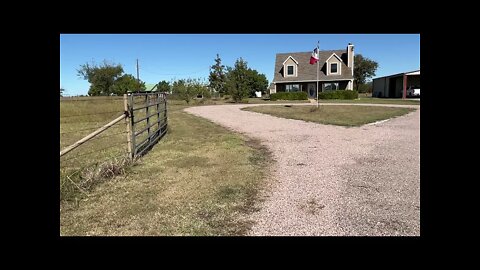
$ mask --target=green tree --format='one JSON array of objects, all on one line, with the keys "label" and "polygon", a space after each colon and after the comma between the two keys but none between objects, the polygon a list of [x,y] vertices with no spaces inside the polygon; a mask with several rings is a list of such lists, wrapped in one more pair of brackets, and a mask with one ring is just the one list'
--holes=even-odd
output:
[{"label": "green tree", "polygon": [[209,86],[216,92],[221,94],[225,93],[225,87],[227,78],[226,77],[225,66],[221,64],[221,59],[217,53],[217,56],[215,60],[215,64],[210,67],[209,82]]},{"label": "green tree", "polygon": [[160,82],[159,82],[157,87],[158,91],[162,92],[166,92],[170,93],[171,89],[170,83],[164,80]]},{"label": "green tree", "polygon": [[111,88],[111,92],[112,94],[121,95],[126,94],[129,90],[130,92],[145,91],[146,89],[145,82],[144,82],[140,80],[140,83],[133,75],[127,74],[125,74],[120,77],[119,77],[115,80],[113,85]]},{"label": "green tree", "polygon": [[357,88],[359,93],[371,93],[373,89],[372,85],[372,81],[370,81],[363,84],[359,84]]},{"label": "green tree", "polygon": [[247,62],[240,58],[235,61],[234,68],[228,68],[227,81],[226,85],[229,93],[236,103],[240,102],[244,98],[248,96],[249,92],[248,71]]},{"label": "green tree", "polygon": [[258,71],[249,68],[247,71],[247,82],[249,90],[249,95],[251,96],[255,96],[255,92],[260,90],[263,94],[265,92],[268,86],[268,81],[265,75],[263,74],[258,73]]},{"label": "green tree", "polygon": [[195,79],[187,78],[189,79],[182,79],[174,82],[172,86],[172,93],[176,96],[182,100],[186,101],[187,104],[189,104],[191,100],[197,96],[197,95],[201,94],[202,86],[199,80]]},{"label": "green tree", "polygon": [[359,88],[359,85],[364,84],[368,78],[375,76],[375,73],[378,67],[378,63],[368,58],[364,57],[360,54],[356,54],[354,58],[354,80],[356,85],[356,89],[358,92]]},{"label": "green tree", "polygon": [[195,91],[197,94],[197,96],[202,96],[202,98],[211,98],[211,91],[206,82],[205,84],[205,80],[203,80],[197,79],[196,81],[195,79],[193,84],[196,89]]},{"label": "green tree", "polygon": [[60,87],[60,97],[63,97],[64,88]]},{"label": "green tree", "polygon": [[[172,82],[172,93],[174,97],[182,99],[182,96],[185,91],[186,91],[185,86],[186,88],[185,81],[186,80],[180,79]],[[188,100],[187,103],[189,102]]]},{"label": "green tree", "polygon": [[124,72],[123,68],[119,63],[118,65],[113,63],[111,64],[104,60],[103,65],[99,65],[99,66],[94,63],[81,65],[80,69],[77,70],[79,76],[86,80],[90,83],[90,87],[88,92],[89,96],[108,95],[112,93],[112,88],[117,78],[121,76]]}]

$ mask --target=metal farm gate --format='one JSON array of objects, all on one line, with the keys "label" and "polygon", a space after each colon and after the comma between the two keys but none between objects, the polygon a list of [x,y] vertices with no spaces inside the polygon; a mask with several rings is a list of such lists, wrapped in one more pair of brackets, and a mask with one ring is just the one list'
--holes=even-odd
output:
[{"label": "metal farm gate", "polygon": [[128,152],[132,159],[142,155],[164,136],[167,131],[167,94],[163,92],[137,92],[135,93],[129,93],[124,103],[125,109],[128,113],[126,120],[128,135]]}]

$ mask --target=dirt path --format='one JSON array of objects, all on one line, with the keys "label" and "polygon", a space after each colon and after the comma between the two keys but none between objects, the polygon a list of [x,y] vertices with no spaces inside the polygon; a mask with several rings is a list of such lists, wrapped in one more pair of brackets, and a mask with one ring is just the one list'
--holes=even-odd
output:
[{"label": "dirt path", "polygon": [[270,179],[259,211],[252,216],[255,222],[250,234],[255,235],[420,235],[420,106],[400,105],[364,104],[370,106],[414,107],[419,109],[404,116],[379,123],[352,128],[306,122],[298,120],[280,118],[253,112],[243,111],[239,108],[258,105],[221,105],[192,107],[185,109],[189,113],[209,119],[216,123],[253,138],[259,139],[273,152],[273,179]]}]

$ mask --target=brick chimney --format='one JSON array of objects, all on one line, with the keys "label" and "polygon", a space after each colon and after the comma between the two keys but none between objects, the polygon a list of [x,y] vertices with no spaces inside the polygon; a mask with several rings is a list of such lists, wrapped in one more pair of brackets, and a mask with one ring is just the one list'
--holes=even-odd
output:
[{"label": "brick chimney", "polygon": [[353,76],[354,59],[354,45],[351,44],[353,43],[349,43],[347,47],[347,66],[352,68],[352,74]]}]

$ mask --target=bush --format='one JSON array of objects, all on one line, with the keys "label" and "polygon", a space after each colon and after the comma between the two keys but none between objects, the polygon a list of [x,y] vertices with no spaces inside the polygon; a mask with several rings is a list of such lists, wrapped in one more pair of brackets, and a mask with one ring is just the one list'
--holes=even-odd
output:
[{"label": "bush", "polygon": [[373,89],[372,86],[372,82],[369,82],[365,84],[354,84],[354,89],[358,89],[356,90],[360,93],[371,93]]},{"label": "bush", "polygon": [[319,94],[319,99],[357,99],[358,97],[358,93],[357,91],[349,90],[335,90],[337,91],[321,92]]},{"label": "bush", "polygon": [[172,94],[168,94],[168,100],[182,100],[180,96],[178,94],[174,93]]},{"label": "bush", "polygon": [[356,91],[348,90],[344,90],[343,92],[344,98],[342,99],[358,99],[358,92]]},{"label": "bush", "polygon": [[307,100],[307,93],[305,92],[277,92],[279,93],[274,93],[270,95],[270,99],[271,101],[282,100]]}]

